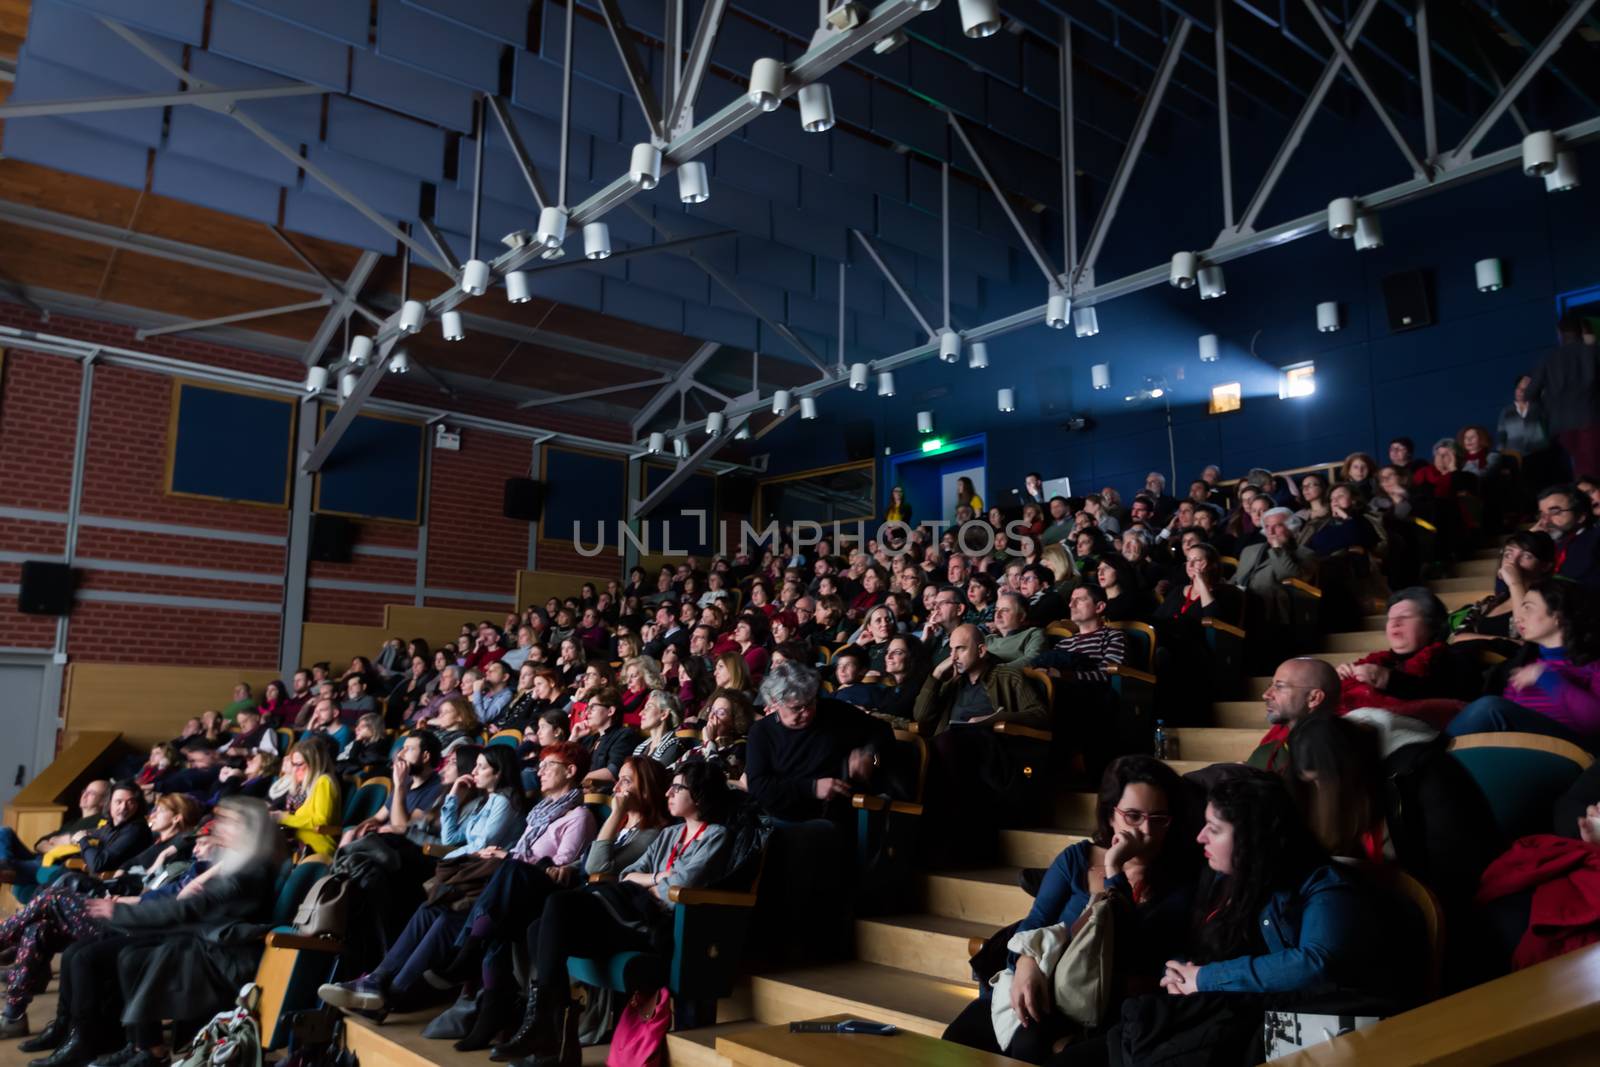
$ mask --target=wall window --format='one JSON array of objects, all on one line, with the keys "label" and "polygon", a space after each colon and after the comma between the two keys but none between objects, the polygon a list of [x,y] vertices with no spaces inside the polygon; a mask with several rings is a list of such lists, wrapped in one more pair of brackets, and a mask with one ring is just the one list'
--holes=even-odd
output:
[{"label": "wall window", "polygon": [[1303,397],[1315,394],[1315,370],[1313,361],[1306,361],[1280,368],[1280,398]]},{"label": "wall window", "polygon": [[1242,387],[1240,382],[1228,382],[1217,385],[1212,388],[1209,410],[1212,415],[1240,410],[1242,403]]}]

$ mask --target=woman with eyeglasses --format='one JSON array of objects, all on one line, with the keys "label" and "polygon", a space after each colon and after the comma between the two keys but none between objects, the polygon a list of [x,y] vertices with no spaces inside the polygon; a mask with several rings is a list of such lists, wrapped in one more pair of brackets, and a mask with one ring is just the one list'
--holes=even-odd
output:
[{"label": "woman with eyeglasses", "polygon": [[[1115,916],[1115,936],[1123,993],[1152,991],[1165,971],[1165,961],[1186,936],[1192,898],[1194,866],[1184,803],[1188,788],[1168,765],[1146,756],[1125,756],[1113,762],[1103,775],[1097,802],[1095,835],[1062,851],[1040,881],[1033,907],[1021,922],[998,933],[989,944],[1003,947],[1013,934],[1076,921],[1097,894],[1108,893],[1119,906]],[[987,995],[972,1003],[948,1026],[943,1039],[1033,1063],[1044,1063],[1074,1030],[1074,1024],[1054,1010],[1050,983],[1032,956],[1018,955],[1005,964],[1014,970],[1010,1002],[1022,1025],[1006,1049],[998,1048]],[[990,950],[988,946],[974,961],[975,968]]]},{"label": "woman with eyeglasses", "polygon": [[285,811],[274,811],[269,816],[283,828],[292,830],[303,848],[315,854],[332,856],[337,841],[325,831],[332,828],[336,834],[341,817],[340,792],[327,744],[316,738],[309,737],[294,744],[286,761],[291,785]]}]

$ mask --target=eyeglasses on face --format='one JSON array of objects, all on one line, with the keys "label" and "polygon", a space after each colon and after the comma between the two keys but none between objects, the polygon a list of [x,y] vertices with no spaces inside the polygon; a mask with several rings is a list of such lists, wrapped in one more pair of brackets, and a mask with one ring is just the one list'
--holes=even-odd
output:
[{"label": "eyeglasses on face", "polygon": [[1170,814],[1163,812],[1146,812],[1136,809],[1128,809],[1116,808],[1115,810],[1129,826],[1137,827],[1147,824],[1154,828],[1163,828],[1170,824],[1172,820]]},{"label": "eyeglasses on face", "polygon": [[669,795],[682,791],[686,791],[688,787],[681,783],[674,782],[667,787],[666,792]]}]

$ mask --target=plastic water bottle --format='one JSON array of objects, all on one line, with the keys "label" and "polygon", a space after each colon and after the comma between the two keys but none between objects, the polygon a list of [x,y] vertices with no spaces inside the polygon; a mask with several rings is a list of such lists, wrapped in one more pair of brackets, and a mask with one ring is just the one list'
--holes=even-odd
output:
[{"label": "plastic water bottle", "polygon": [[1155,759],[1166,759],[1171,758],[1171,751],[1174,746],[1173,740],[1168,736],[1164,726],[1164,720],[1158,719],[1155,726],[1153,752]]}]

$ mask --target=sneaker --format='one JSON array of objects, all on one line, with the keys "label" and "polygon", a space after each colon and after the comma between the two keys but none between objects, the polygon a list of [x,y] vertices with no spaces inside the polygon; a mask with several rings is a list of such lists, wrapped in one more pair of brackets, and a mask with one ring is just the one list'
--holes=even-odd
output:
[{"label": "sneaker", "polygon": [[386,1006],[383,984],[366,974],[349,982],[324,984],[318,988],[318,996],[329,1006],[347,1010],[382,1011]]}]

